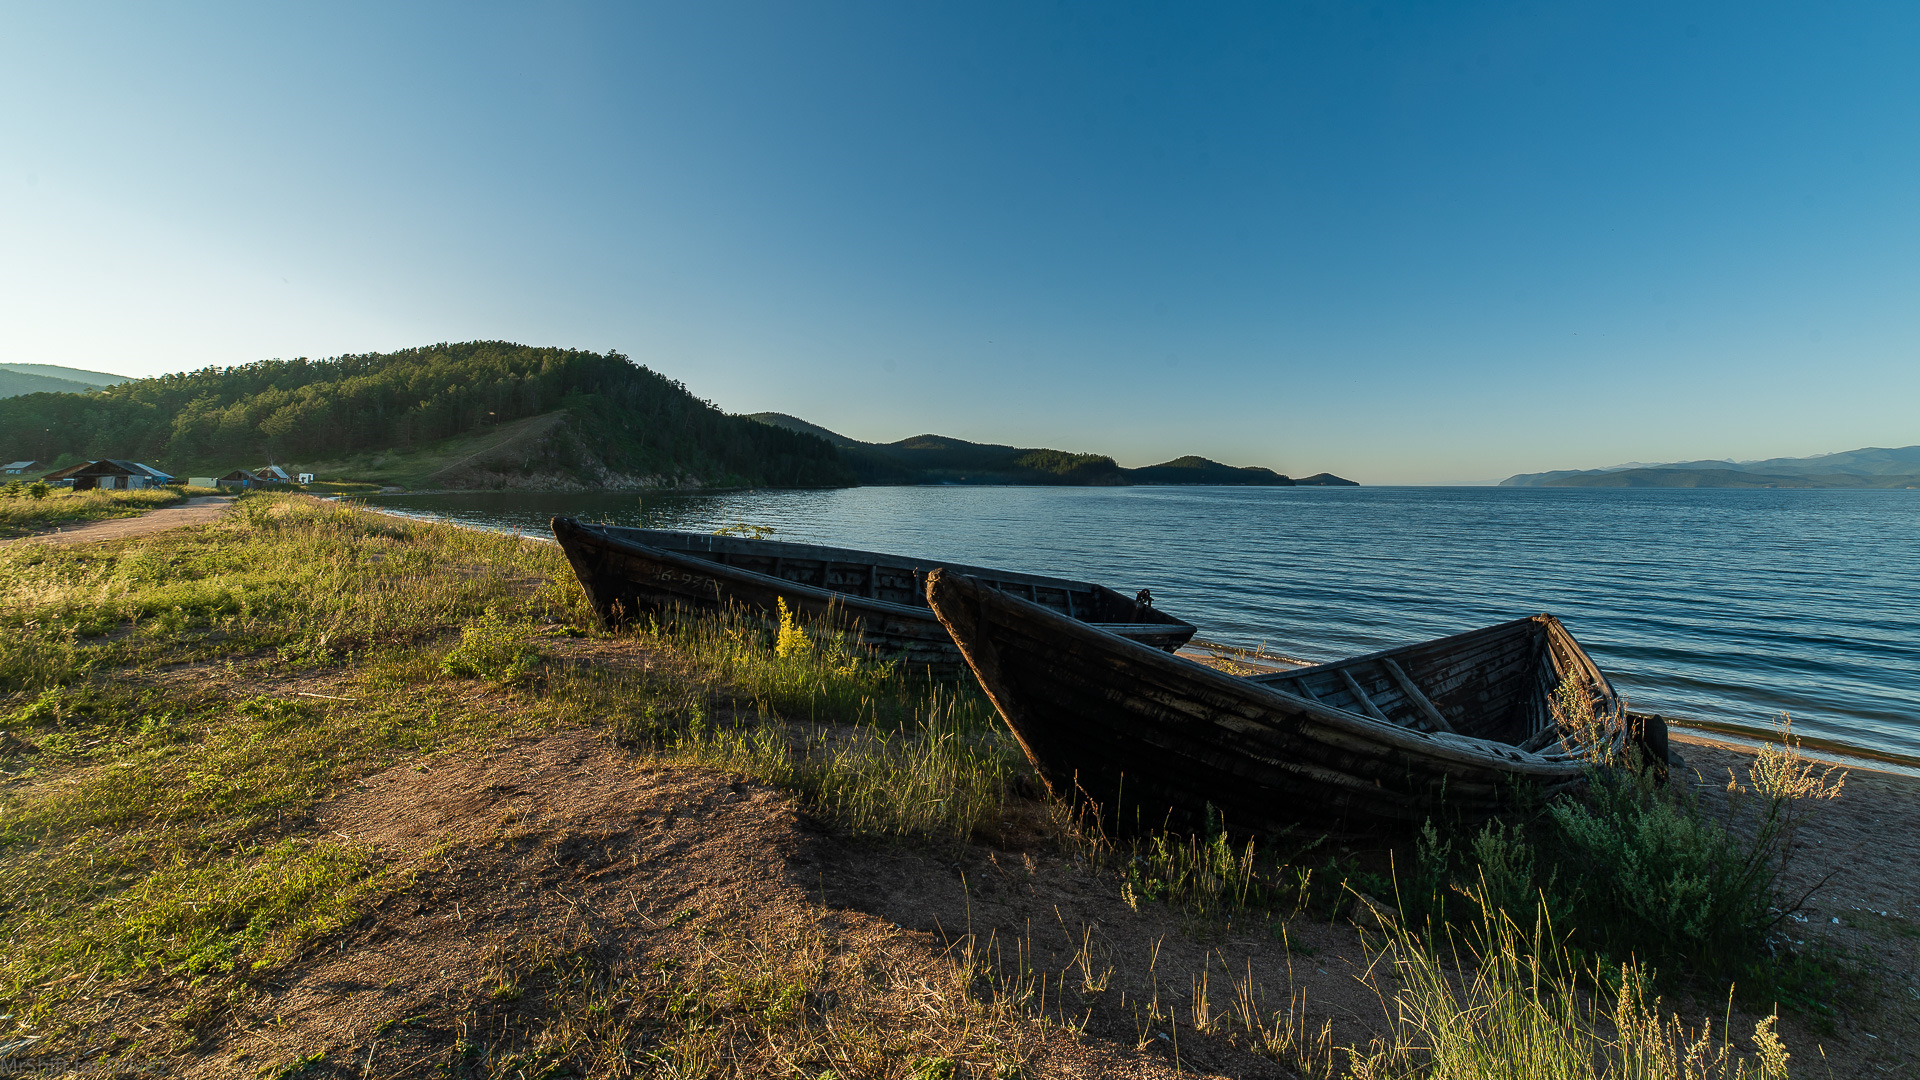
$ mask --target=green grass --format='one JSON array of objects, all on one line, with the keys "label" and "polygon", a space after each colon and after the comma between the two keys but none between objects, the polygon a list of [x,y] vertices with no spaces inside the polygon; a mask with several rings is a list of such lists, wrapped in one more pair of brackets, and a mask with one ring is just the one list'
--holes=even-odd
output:
[{"label": "green grass", "polygon": [[1727,1024],[1716,1035],[1711,1022],[1691,1026],[1664,1009],[1644,971],[1631,961],[1613,967],[1586,968],[1580,955],[1565,948],[1544,907],[1523,923],[1499,908],[1482,907],[1468,933],[1428,937],[1403,926],[1393,926],[1375,955],[1376,987],[1394,1022],[1389,1036],[1367,1053],[1356,1055],[1353,1074],[1369,1077],[1453,1077],[1500,1080],[1786,1080],[1788,1052],[1775,1033],[1775,1017],[1763,1018],[1752,1033],[1757,1052],[1750,1058],[1733,1046]]},{"label": "green grass", "polygon": [[1631,961],[1664,986],[1715,995],[1735,991],[1743,1004],[1765,1010],[1778,1006],[1806,1016],[1824,1031],[1862,973],[1857,963],[1831,949],[1791,947],[1778,930],[1804,897],[1787,894],[1782,883],[1799,847],[1798,832],[1823,802],[1839,797],[1845,778],[1801,758],[1789,724],[1783,722],[1778,741],[1765,744],[1744,776],[1719,793],[1656,783],[1650,772],[1624,768],[1596,772],[1584,795],[1547,804],[1518,791],[1513,821],[1427,824],[1385,864],[1366,866],[1299,838],[1231,838],[1216,820],[1203,835],[1154,834],[1118,842],[1092,831],[1080,840],[1100,863],[1118,867],[1121,897],[1132,906],[1160,901],[1184,913],[1198,932],[1226,933],[1236,923],[1312,910],[1336,917],[1360,895],[1385,905],[1425,933],[1479,932],[1486,909],[1522,916],[1540,903],[1565,931],[1567,947],[1600,963]]},{"label": "green grass", "polygon": [[30,485],[9,484],[0,489],[0,537],[25,535],[58,527],[138,514],[149,510],[176,504],[193,494],[213,494],[207,490],[170,487],[117,491],[97,490],[78,492],[62,488],[50,488],[43,497],[33,497]]},{"label": "green grass", "polygon": [[1539,807],[1525,820],[1442,829],[1429,822],[1415,846],[1410,872],[1396,886],[1401,909],[1417,925],[1479,926],[1482,909],[1522,913],[1543,902],[1555,923],[1566,928],[1569,946],[1598,960],[1631,960],[1666,987],[1724,994],[1731,985],[1744,1003],[1763,1010],[1779,1006],[1807,1015],[1823,1028],[1855,971],[1836,953],[1791,948],[1778,939],[1780,924],[1803,900],[1781,884],[1798,850],[1798,831],[1822,803],[1839,796],[1844,780],[1800,757],[1789,725],[1782,724],[1779,741],[1765,745],[1744,775],[1719,792],[1656,784],[1649,773],[1624,770],[1596,775],[1585,796]]},{"label": "green grass", "polygon": [[999,729],[997,718],[969,680],[958,683],[930,679],[925,673],[907,670],[858,646],[838,613],[816,621],[796,622],[789,613],[777,629],[756,614],[736,608],[718,614],[693,617],[673,614],[638,627],[635,636],[680,658],[691,674],[706,684],[726,687],[730,695],[765,715],[821,723],[857,723],[889,728],[921,724],[925,710],[939,701],[949,720],[965,727]]},{"label": "green grass", "polygon": [[[490,747],[533,732],[598,725],[635,752],[662,763],[710,766],[765,778],[853,836],[959,841],[991,834],[1016,764],[976,693],[901,675],[859,652],[831,625],[790,627],[787,646],[742,616],[672,622],[637,638],[667,661],[659,670],[567,661],[563,640],[597,636],[584,597],[556,548],[432,523],[402,521],[288,495],[247,494],[221,523],[106,546],[0,548],[0,873],[0,1009],[18,1031],[57,1032],[81,994],[143,978],[184,987],[241,985],[355,919],[373,899],[399,887],[373,851],[287,825],[353,778],[427,753]],[[590,1018],[561,1010],[516,1037],[512,1053],[591,1030]],[[715,959],[732,967],[674,993],[734,996],[757,962],[746,953]],[[273,696],[254,687],[289,674],[314,678],[317,697]],[[965,1047],[979,1032],[936,1038],[924,1031],[905,1040],[935,1058]],[[679,1057],[710,1053],[688,1027]],[[560,969],[541,959],[525,975],[536,982]],[[828,1056],[859,1057],[861,1040],[852,1038]],[[711,1027],[715,1006],[680,1018]],[[472,704],[472,684],[487,683],[487,706]],[[787,1038],[777,1024],[766,1024],[764,1039]]]},{"label": "green grass", "polygon": [[[995,841],[1030,787],[1024,762],[975,688],[914,675],[860,650],[838,619],[770,625],[743,612],[663,620],[618,641],[604,640],[562,555],[554,547],[279,494],[250,494],[221,522],[112,545],[0,547],[0,1007],[17,1031],[58,1034],[81,996],[140,986],[190,987],[194,1001],[215,1000],[327,938],[400,883],[373,851],[289,824],[355,777],[430,753],[487,749],[536,732],[595,726],[639,759],[750,775],[791,794],[812,816],[857,839],[938,846]],[[628,1036],[595,1001],[647,1001],[652,1071],[692,1073],[745,1045],[770,1069],[790,1050],[850,1076],[885,1072],[882,1045],[938,1074],[945,1061],[1022,1062],[1025,974],[958,952],[932,976],[940,991],[911,1009],[814,930],[777,941],[718,935],[699,969],[638,975],[605,969],[567,935],[546,934],[498,952],[495,1034],[454,1047],[448,1069],[616,1071],[611,1056]],[[1538,959],[1549,949],[1480,918],[1488,910],[1522,911],[1539,892],[1588,921],[1564,850],[1638,857],[1654,851],[1734,851],[1684,804],[1627,788],[1513,827],[1433,834],[1399,885],[1408,894],[1424,880],[1433,921],[1406,923],[1390,957],[1418,987],[1423,963],[1453,963],[1450,941],[1481,949],[1488,997],[1457,1000],[1464,1013],[1506,1017],[1472,1040],[1600,1030],[1562,994],[1542,1013],[1486,1011],[1516,977],[1503,949]],[[1203,836],[1151,836],[1122,844],[1090,831],[1061,807],[1043,807],[1045,835],[1103,875],[1132,904],[1169,903],[1201,933],[1239,919],[1275,927],[1306,909],[1330,917],[1396,890],[1389,868],[1366,868],[1309,837],[1252,844],[1217,826]],[[1260,1006],[1249,982],[1238,1013],[1248,1044],[1317,1076],[1332,1070],[1328,1037]],[[1378,1057],[1379,1075],[1424,1074],[1443,1007],[1436,996]],[[1805,772],[1777,759],[1749,780],[1744,809],[1765,818],[1776,792],[1808,792]],[[1598,971],[1630,954],[1633,973],[1652,970],[1651,957],[1576,940],[1573,921],[1550,946]],[[858,1007],[827,1028],[788,1006],[796,985],[830,989]],[[579,661],[574,639],[651,655],[648,665]],[[1795,816],[1778,814],[1771,859],[1791,850]],[[267,692],[260,684],[294,675],[317,697]],[[1800,993],[1824,994],[1818,971],[1798,973]],[[1552,986],[1575,987],[1569,960]],[[1622,1075],[1723,1076],[1667,1070]]]},{"label": "green grass", "polygon": [[798,796],[811,811],[854,836],[962,842],[997,840],[1013,776],[1024,767],[1015,750],[996,731],[959,719],[968,711],[949,696],[933,695],[919,724],[891,730],[868,728],[845,732],[822,728],[796,731],[765,725],[719,729],[696,723],[661,745],[658,752],[667,760],[745,774]]},{"label": "green grass", "polygon": [[[284,496],[247,496],[227,522],[105,548],[10,548],[0,551],[0,691],[10,694],[0,725],[0,865],[0,992],[26,1017],[46,1017],[63,999],[60,980],[82,969],[110,977],[156,970],[190,977],[271,960],[352,918],[358,901],[382,884],[365,851],[285,832],[280,823],[333,790],[345,778],[436,748],[477,745],[556,722],[554,708],[494,715],[457,706],[458,677],[442,674],[439,661],[465,625],[510,618],[551,627],[583,614],[575,598],[553,588],[557,552],[433,525],[407,525]],[[326,672],[354,702],[229,696],[213,684],[245,684],[254,673]],[[160,668],[199,664],[200,678],[163,680]]]}]

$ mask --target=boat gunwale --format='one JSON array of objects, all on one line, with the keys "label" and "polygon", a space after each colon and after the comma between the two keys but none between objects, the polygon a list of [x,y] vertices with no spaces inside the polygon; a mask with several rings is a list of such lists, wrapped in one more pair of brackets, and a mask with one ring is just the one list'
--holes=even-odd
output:
[{"label": "boat gunwale", "polygon": [[1618,698],[1606,677],[1556,616],[1545,612],[1458,632],[1442,637],[1412,642],[1368,653],[1281,671],[1258,673],[1242,677],[1247,681],[1264,685],[1323,672],[1358,666],[1400,656],[1414,648],[1442,648],[1450,644],[1519,627],[1523,624],[1533,623],[1542,625],[1549,636],[1558,638],[1569,650],[1588,676],[1596,682],[1609,703]]},{"label": "boat gunwale", "polygon": [[[811,585],[617,536],[608,531],[628,527],[591,525],[571,518],[555,517],[554,525],[565,521],[570,528],[608,546],[651,558],[659,558],[681,568],[719,576],[734,576],[799,597],[926,622],[939,622],[931,606],[921,607]],[[1103,590],[1127,600],[1123,593],[1095,583],[955,564],[938,564],[923,572],[901,556],[820,545],[797,544],[789,541],[756,541],[794,548],[807,548],[876,556],[871,565],[889,565],[927,576],[946,568],[978,571],[966,576],[1035,584],[1055,588],[1074,586],[1097,594]],[[1054,612],[1078,625],[1102,630],[1128,641],[1130,637],[1106,627],[1140,628],[1144,631],[1176,632],[1182,628],[1197,631],[1194,625],[1155,607],[1143,608],[1159,618],[1135,623],[1095,623]],[[681,536],[702,537],[697,533],[674,533]],[[666,530],[629,530],[639,532],[670,532]],[[1163,651],[1149,645],[1141,646],[1157,652]],[[715,537],[726,541],[744,538]],[[993,590],[1012,597],[1005,590]],[[1043,610],[1054,610],[1038,604]]]}]

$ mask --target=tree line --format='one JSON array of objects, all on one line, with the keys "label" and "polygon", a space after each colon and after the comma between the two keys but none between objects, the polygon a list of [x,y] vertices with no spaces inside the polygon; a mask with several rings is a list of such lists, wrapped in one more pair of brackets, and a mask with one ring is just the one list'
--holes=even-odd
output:
[{"label": "tree line", "polygon": [[683,472],[718,481],[787,486],[828,486],[853,482],[851,473],[827,441],[726,414],[674,381],[620,354],[527,346],[505,342],[470,342],[322,359],[271,360],[124,382],[92,393],[40,393],[0,400],[0,434],[11,454],[43,460],[125,458],[153,462],[172,471],[256,465],[266,461],[325,461],[373,451],[410,450],[501,423],[567,408],[593,428],[597,455],[611,468],[639,472]]}]

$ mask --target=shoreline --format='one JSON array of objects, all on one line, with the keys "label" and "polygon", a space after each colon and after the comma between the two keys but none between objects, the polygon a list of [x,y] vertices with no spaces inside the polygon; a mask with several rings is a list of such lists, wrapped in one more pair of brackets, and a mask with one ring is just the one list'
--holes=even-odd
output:
[{"label": "shoreline", "polygon": [[[1851,769],[1862,769],[1920,779],[1920,759],[1874,750],[1853,747],[1830,739],[1796,733],[1793,737],[1803,757]],[[1750,753],[1765,743],[1777,743],[1778,739],[1768,737],[1771,733],[1727,723],[1693,720],[1681,721],[1666,716],[1671,731],[1693,733],[1693,741],[1706,745],[1720,745]]]},{"label": "shoreline", "polygon": [[[1794,736],[1804,757],[1850,769],[1864,769],[1920,779],[1920,758],[1855,746],[1796,732]],[[1771,731],[1718,721],[1662,715],[1672,731],[1697,733],[1696,741],[1715,746],[1712,736],[1727,741],[1749,753],[1766,743],[1777,741]],[[444,523],[450,526],[548,544],[556,543],[552,537],[456,520],[446,516],[381,508],[356,501],[357,507],[371,512],[407,520]],[[1252,658],[1277,660],[1284,664],[1311,666],[1311,662],[1264,651],[1260,648],[1198,639],[1192,645],[1205,652],[1230,655],[1238,659]],[[308,497],[329,501],[358,500],[357,496],[312,495]]]},{"label": "shoreline", "polygon": [[[710,684],[740,678],[724,633],[675,640],[593,633],[581,603],[545,586],[571,576],[555,548],[525,548],[506,530],[341,528],[338,500],[267,504],[283,527],[160,533],[149,542],[173,578],[237,573],[284,600],[259,641],[222,637],[204,657],[198,635],[159,636],[174,653],[156,658],[138,638],[103,639],[86,659],[96,710],[38,717],[11,750],[33,758],[6,790],[57,829],[17,868],[48,876],[46,895],[71,898],[115,885],[95,863],[97,807],[118,807],[114,842],[160,868],[127,891],[100,933],[151,950],[135,932],[163,912],[213,933],[235,968],[199,980],[112,967],[102,983],[55,956],[30,985],[47,1018],[19,1025],[44,1056],[103,1045],[193,1075],[261,1073],[323,1060],[384,1075],[427,1069],[469,1044],[499,1059],[585,1032],[582,1055],[628,1049],[640,1024],[655,1052],[702,1033],[682,1018],[725,1018],[738,1052],[770,1071],[794,1044],[775,996],[738,1009],[737,987],[799,986],[828,1029],[929,1058],[975,1053],[948,1032],[988,1032],[1023,1076],[1164,1078],[1183,1072],[1257,1080],[1304,1072],[1253,1052],[1263,1034],[1230,1013],[1234,994],[1299,1010],[1303,1034],[1324,1029],[1342,1055],[1390,1034],[1391,986],[1360,981],[1378,955],[1371,907],[1342,909],[1340,888],[1373,889],[1361,869],[1392,870],[1391,846],[1283,856],[1305,872],[1297,900],[1239,903],[1167,892],[1179,869],[1084,845],[975,747],[897,732],[850,738],[869,703],[903,688],[891,675],[865,682],[813,653],[786,662],[819,678]],[[1840,981],[1783,1010],[1781,1032],[1799,1064],[1823,1058],[1842,1076],[1913,1067],[1916,1031],[1904,996],[1919,959],[1920,781],[1865,772],[1801,831],[1804,866],[1782,906],[1811,897],[1787,931],[1814,957],[1831,940],[1859,962],[1821,961]],[[267,882],[266,911],[318,912],[324,921],[286,922],[255,943],[223,909],[201,917],[202,881],[171,872],[180,857],[220,881]],[[1745,773],[1751,751],[1682,738],[1688,763],[1678,782],[1715,801],[1727,767]],[[466,631],[504,605],[544,656],[532,678]],[[1667,1007],[1743,1046],[1760,1017],[1709,989]],[[983,972],[1014,990],[1052,984],[1037,1026],[1027,1008],[988,1012],[1001,997],[968,993]],[[668,739],[681,723],[750,719],[785,739],[741,743],[716,734]],[[156,697],[186,722],[129,739],[125,716],[154,714]],[[174,970],[205,949],[176,934],[158,957]],[[894,746],[946,755],[903,778]],[[771,666],[779,658],[757,635],[733,658]],[[215,770],[233,797],[181,798]],[[847,786],[859,800],[821,799],[805,775]],[[377,625],[384,639],[340,643],[332,628]],[[29,943],[46,953],[66,922],[37,922]],[[227,858],[239,827],[263,843]],[[167,1016],[190,1025],[191,1044],[168,1035]],[[157,796],[129,802],[125,784]]]}]

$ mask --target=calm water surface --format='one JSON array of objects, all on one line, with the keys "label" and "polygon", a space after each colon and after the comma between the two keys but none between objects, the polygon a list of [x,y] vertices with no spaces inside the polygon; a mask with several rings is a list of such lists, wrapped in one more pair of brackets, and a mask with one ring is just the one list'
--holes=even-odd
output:
[{"label": "calm water surface", "polygon": [[1637,709],[1765,728],[1784,711],[1804,733],[1903,755],[1920,755],[1920,491],[1460,488],[1153,488],[877,487],[833,491],[661,496],[490,493],[384,497],[380,507],[541,534],[556,513],[625,525],[704,531],[737,522],[774,526],[777,539],[820,542],[1094,580],[1128,593],[1151,587],[1158,605],[1195,623],[1204,638],[1267,646],[1295,657],[1326,661],[1547,610],[1563,619]]}]

